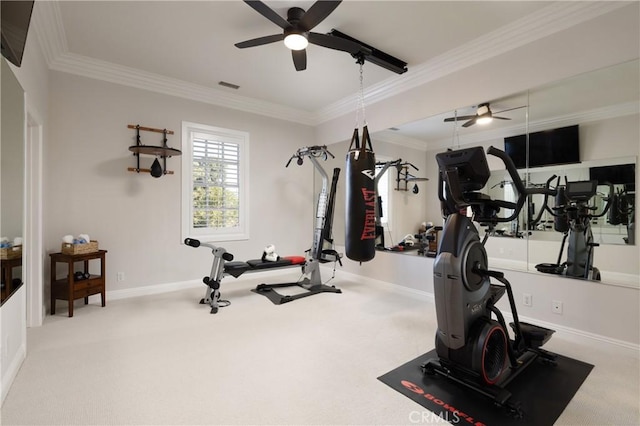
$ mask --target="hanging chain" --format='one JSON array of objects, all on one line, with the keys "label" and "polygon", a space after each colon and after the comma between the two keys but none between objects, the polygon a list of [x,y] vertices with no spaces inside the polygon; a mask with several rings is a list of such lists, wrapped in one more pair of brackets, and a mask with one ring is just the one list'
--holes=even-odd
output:
[{"label": "hanging chain", "polygon": [[454,109],[454,128],[452,138],[452,148],[457,149],[461,148],[460,147],[460,142],[458,128],[458,111]]},{"label": "hanging chain", "polygon": [[358,103],[356,109],[356,128],[359,128],[360,122],[359,118],[360,110],[362,110],[362,114],[363,126],[366,126],[367,124],[365,112],[364,93],[363,74],[363,67],[364,61],[362,60],[357,62],[360,64],[359,71],[359,84]]}]

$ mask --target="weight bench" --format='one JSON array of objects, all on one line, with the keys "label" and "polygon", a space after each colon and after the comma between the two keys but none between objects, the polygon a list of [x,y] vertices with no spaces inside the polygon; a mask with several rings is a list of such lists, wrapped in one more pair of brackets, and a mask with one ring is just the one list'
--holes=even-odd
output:
[{"label": "weight bench", "polygon": [[245,262],[241,261],[237,261],[225,262],[224,267],[224,273],[237,278],[246,272],[287,267],[300,265],[301,267],[305,262],[305,258],[302,256],[289,256],[287,257],[282,257],[275,261],[265,261],[261,259],[257,259],[249,260]]},{"label": "weight bench", "polygon": [[[268,261],[260,259],[256,259],[245,261],[233,261],[234,256],[223,248],[191,238],[186,238],[184,244],[196,248],[201,246],[211,248],[213,256],[213,262],[210,274],[204,277],[203,281],[207,286],[205,297],[200,300],[200,304],[209,304],[211,308],[211,313],[217,313],[219,308],[228,305],[228,301],[221,300],[220,285],[222,278],[227,275],[237,278],[245,273],[256,272],[272,269],[295,267],[301,267],[305,277],[298,282],[277,284],[261,284],[251,291],[267,296],[274,304],[281,304],[323,292],[341,293],[341,290],[334,287],[322,284],[320,276],[319,263],[334,262],[340,262],[341,255],[333,250],[323,250],[319,260],[302,256],[292,256],[282,257],[275,261]],[[294,295],[280,295],[273,289],[298,285],[307,290],[307,292]]]}]

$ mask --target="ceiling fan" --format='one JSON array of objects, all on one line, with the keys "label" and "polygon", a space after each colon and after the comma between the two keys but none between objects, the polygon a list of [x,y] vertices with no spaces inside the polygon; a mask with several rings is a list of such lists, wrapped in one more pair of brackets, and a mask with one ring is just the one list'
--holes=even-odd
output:
[{"label": "ceiling fan", "polygon": [[[490,122],[494,119],[507,120],[511,120],[511,118],[497,116],[491,111],[489,103],[478,104],[476,114],[463,116],[449,117],[444,119],[445,122],[469,120],[461,126],[463,127],[469,127],[475,124],[485,124]],[[498,114],[522,108],[525,106],[520,106],[518,107],[512,108],[500,111],[495,114]]]},{"label": "ceiling fan", "polygon": [[263,16],[283,29],[283,33],[265,36],[241,42],[234,44],[239,48],[253,47],[281,41],[291,50],[294,64],[297,71],[306,70],[307,61],[306,48],[309,43],[357,55],[369,52],[367,48],[353,41],[331,35],[312,32],[310,31],[331,14],[342,1],[327,1],[323,0],[317,1],[306,11],[298,7],[292,7],[288,11],[286,20],[261,1],[244,1],[248,5]]}]

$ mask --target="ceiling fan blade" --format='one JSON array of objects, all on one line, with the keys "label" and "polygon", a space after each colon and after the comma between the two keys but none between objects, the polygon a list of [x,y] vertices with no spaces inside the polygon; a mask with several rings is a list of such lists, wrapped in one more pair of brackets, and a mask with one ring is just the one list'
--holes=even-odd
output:
[{"label": "ceiling fan blade", "polygon": [[354,55],[360,52],[366,53],[367,49],[356,42],[329,35],[311,32],[308,36],[308,40],[309,42],[320,46],[350,53]]},{"label": "ceiling fan blade", "polygon": [[299,25],[308,31],[312,29],[326,18],[342,1],[327,1],[323,0],[321,1],[316,1],[307,11],[302,17],[299,22]]},{"label": "ceiling fan blade", "polygon": [[520,106],[512,108],[499,111],[494,113],[495,114],[499,114],[504,112],[511,111],[523,108],[527,107],[525,106],[527,105],[523,105],[521,106]]},{"label": "ceiling fan blade", "polygon": [[306,49],[302,49],[304,50],[292,50],[292,56],[295,67],[297,71],[302,71],[306,69],[307,61]]},{"label": "ceiling fan blade", "polygon": [[476,115],[469,115],[465,116],[462,116],[445,118],[444,121],[444,122],[448,122],[461,121],[472,119],[476,117]]},{"label": "ceiling fan blade", "polygon": [[258,46],[284,40],[284,34],[277,34],[275,35],[271,35],[257,38],[237,43],[234,45],[238,48],[245,48]]},{"label": "ceiling fan blade", "polygon": [[477,117],[475,117],[473,118],[462,125],[462,127],[469,127],[475,124],[476,122]]},{"label": "ceiling fan blade", "polygon": [[283,29],[291,28],[291,24],[285,19],[270,8],[264,3],[260,1],[245,0],[244,2],[255,10],[263,16]]},{"label": "ceiling fan blade", "polygon": [[501,117],[493,115],[492,117],[495,119],[506,120],[511,120],[511,118]]}]

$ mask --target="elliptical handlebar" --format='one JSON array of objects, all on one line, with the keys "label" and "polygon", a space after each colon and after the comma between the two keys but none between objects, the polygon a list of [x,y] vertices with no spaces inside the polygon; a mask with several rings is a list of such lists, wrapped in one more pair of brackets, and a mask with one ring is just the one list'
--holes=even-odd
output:
[{"label": "elliptical handlebar", "polygon": [[496,148],[491,145],[487,150],[487,154],[493,155],[501,159],[505,166],[518,192],[519,198],[523,195],[527,193],[524,185],[511,158],[503,151]]},{"label": "elliptical handlebar", "polygon": [[[613,196],[615,193],[614,185],[611,183],[607,182],[607,184],[609,188],[609,194],[607,198],[606,197],[607,203],[602,212],[598,214],[589,215],[590,218],[598,218],[604,216],[609,210],[611,206],[613,200]],[[595,206],[594,209],[596,208]]]},{"label": "elliptical handlebar", "polygon": [[[550,188],[548,184],[544,187],[526,187],[522,181],[512,160],[505,152],[491,146],[487,149],[487,153],[495,156],[501,159],[505,166],[518,192],[519,196],[527,196],[535,194],[551,195],[556,196],[556,190]],[[555,174],[548,182],[555,178]]]},{"label": "elliptical handlebar", "polygon": [[[541,194],[545,195],[545,201],[547,196],[551,195],[555,196],[557,192],[555,189],[551,189],[549,185],[551,181],[556,177],[555,175],[548,181],[546,187],[525,187],[510,156],[505,152],[494,147],[490,146],[487,150],[487,154],[488,154],[498,157],[504,164],[509,174],[516,189],[518,199],[516,203],[511,216],[504,218],[492,218],[496,222],[509,222],[515,219],[519,214],[528,196],[535,194]],[[498,200],[493,202],[498,202]]]}]

